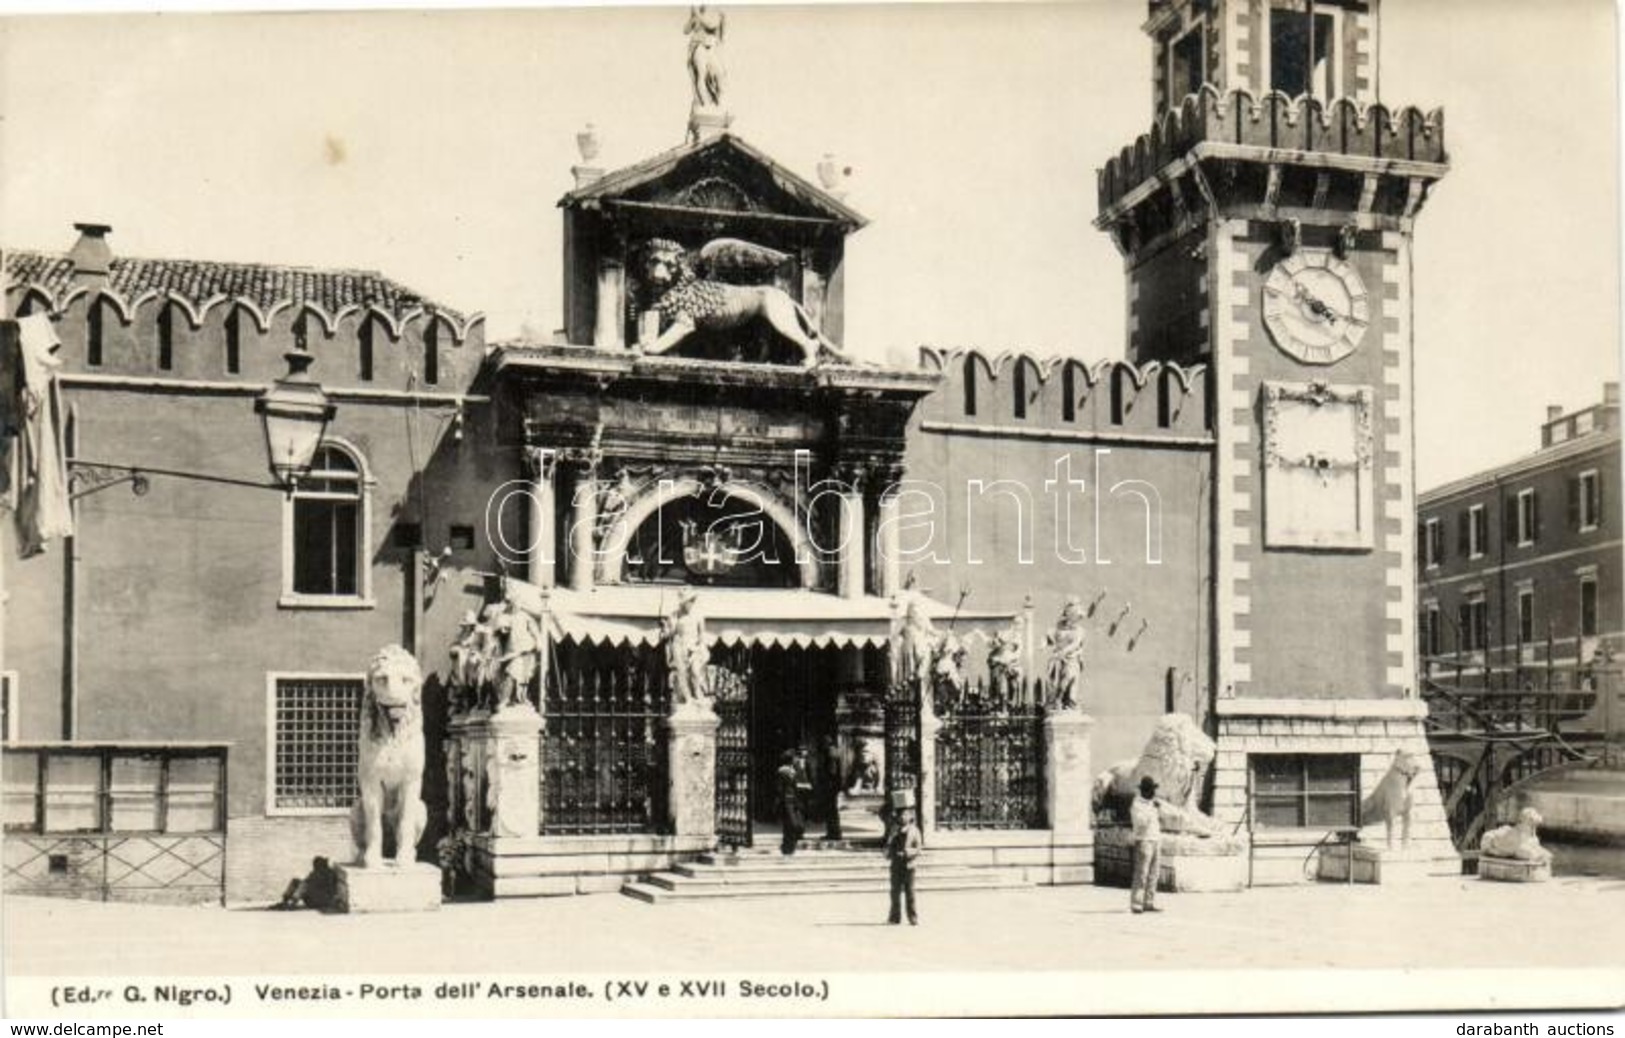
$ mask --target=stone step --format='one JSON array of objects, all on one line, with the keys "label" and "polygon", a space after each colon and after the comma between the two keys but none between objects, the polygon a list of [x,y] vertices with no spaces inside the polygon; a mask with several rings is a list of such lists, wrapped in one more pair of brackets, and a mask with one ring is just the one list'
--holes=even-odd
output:
[{"label": "stone step", "polygon": [[685,875],[699,875],[721,874],[737,876],[750,875],[776,875],[790,872],[803,873],[816,873],[857,869],[887,869],[887,860],[880,854],[866,855],[851,854],[838,857],[817,857],[799,854],[790,858],[725,860],[708,860],[704,858],[693,862],[678,863],[669,870]]},{"label": "stone step", "polygon": [[[624,895],[650,903],[712,899],[799,896],[862,893],[885,894],[889,889],[889,878],[882,876],[840,881],[820,880],[788,882],[718,883],[713,884],[684,882],[672,887],[661,886],[651,881],[627,883],[621,888]],[[916,890],[923,891],[975,890],[1026,886],[1020,875],[1002,870],[970,870],[975,874],[943,876],[919,875],[916,879]]]},{"label": "stone step", "polygon": [[[651,874],[644,880],[669,889],[688,884],[725,885],[817,883],[880,879],[889,880],[889,867],[883,860],[870,863],[854,863],[843,866],[806,868],[792,866],[751,868],[675,866],[671,871]],[[942,878],[985,875],[994,870],[957,865],[932,865],[923,863],[917,866],[917,878]]]},{"label": "stone step", "polygon": [[748,851],[736,854],[724,853],[706,853],[699,855],[694,863],[725,868],[770,868],[782,865],[804,865],[810,868],[846,865],[853,862],[886,861],[883,851],[877,847],[842,850],[800,850],[792,856],[786,856],[777,851],[757,853]]}]

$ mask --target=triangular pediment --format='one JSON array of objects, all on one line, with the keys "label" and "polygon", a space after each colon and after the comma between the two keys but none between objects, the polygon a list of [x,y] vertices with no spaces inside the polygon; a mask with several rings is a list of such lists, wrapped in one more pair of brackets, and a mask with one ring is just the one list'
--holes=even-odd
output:
[{"label": "triangular pediment", "polygon": [[738,137],[726,133],[699,143],[685,145],[607,174],[591,184],[566,194],[559,204],[566,208],[593,208],[619,203],[701,212],[760,214],[829,223],[851,231],[865,225],[866,219],[825,190],[790,171]]}]

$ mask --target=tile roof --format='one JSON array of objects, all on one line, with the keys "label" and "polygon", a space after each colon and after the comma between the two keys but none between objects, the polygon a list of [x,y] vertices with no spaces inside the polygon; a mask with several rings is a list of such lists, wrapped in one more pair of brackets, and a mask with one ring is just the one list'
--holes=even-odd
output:
[{"label": "tile roof", "polygon": [[[332,316],[347,307],[375,306],[398,319],[414,308],[432,308],[461,326],[467,318],[459,311],[433,302],[415,291],[372,271],[315,269],[291,266],[186,260],[113,257],[107,286],[130,302],[149,292],[179,295],[197,307],[217,296],[247,300],[264,312],[279,305],[303,306],[308,301]],[[73,265],[67,255],[23,250],[5,250],[4,268],[12,286],[37,285],[56,299],[72,285]]]}]

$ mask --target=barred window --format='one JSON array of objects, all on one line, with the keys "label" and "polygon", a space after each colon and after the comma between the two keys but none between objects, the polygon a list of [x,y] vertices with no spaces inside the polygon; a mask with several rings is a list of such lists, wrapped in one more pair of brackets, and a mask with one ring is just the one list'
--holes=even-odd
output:
[{"label": "barred window", "polygon": [[294,813],[343,811],[354,802],[357,788],[359,716],[364,679],[358,678],[280,678],[275,681],[272,811]]},{"label": "barred window", "polygon": [[1340,754],[1253,754],[1249,756],[1253,788],[1253,814],[1258,827],[1317,828],[1347,827],[1358,824],[1359,794],[1359,756]]}]

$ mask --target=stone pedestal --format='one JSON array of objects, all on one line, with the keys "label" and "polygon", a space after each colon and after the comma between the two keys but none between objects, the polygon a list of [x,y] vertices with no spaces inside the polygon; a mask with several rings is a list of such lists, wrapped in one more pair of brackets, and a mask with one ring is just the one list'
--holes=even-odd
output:
[{"label": "stone pedestal", "polygon": [[1394,884],[1420,881],[1432,874],[1435,867],[1433,860],[1425,850],[1413,848],[1388,848],[1359,843],[1325,845],[1318,853],[1316,878],[1322,881],[1373,884]]},{"label": "stone pedestal", "polygon": [[485,718],[471,720],[462,730],[462,740],[471,748],[470,759],[483,762],[483,802],[489,813],[488,832],[497,837],[533,837],[538,834],[540,823],[540,732],[543,720],[533,706],[509,706]]},{"label": "stone pedestal", "polygon": [[438,911],[442,897],[442,874],[440,868],[424,863],[410,862],[397,865],[385,864],[369,868],[346,864],[336,865],[337,885],[336,904],[344,911],[351,913],[416,912]]},{"label": "stone pedestal", "polygon": [[1092,830],[1091,790],[1092,784],[1090,739],[1094,720],[1080,711],[1051,711],[1044,720],[1046,815],[1049,825],[1057,839],[1088,836]]},{"label": "stone pedestal", "polygon": [[1525,860],[1495,857],[1481,854],[1478,860],[1478,876],[1484,880],[1507,882],[1542,882],[1550,880],[1552,876],[1550,861],[1540,862]]},{"label": "stone pedestal", "polygon": [[[1184,893],[1233,892],[1245,889],[1248,884],[1248,846],[1243,839],[1224,836],[1201,838],[1185,834],[1164,833],[1160,843],[1158,890]],[[1093,846],[1094,880],[1097,885],[1126,887],[1131,886],[1135,845],[1131,826],[1119,825],[1095,829]]]},{"label": "stone pedestal", "polygon": [[884,840],[885,826],[882,814],[886,798],[882,791],[843,793],[840,799],[840,816],[843,835],[846,840],[852,842],[872,842]]},{"label": "stone pedestal", "polygon": [[928,844],[930,835],[936,830],[935,794],[936,790],[935,776],[937,735],[942,724],[928,703],[922,701],[919,720],[919,763],[918,786],[916,790],[917,820],[922,836]]},{"label": "stone pedestal", "polygon": [[668,719],[668,802],[673,836],[714,839],[716,827],[715,793],[716,739],[719,719],[709,707],[682,707]]}]

